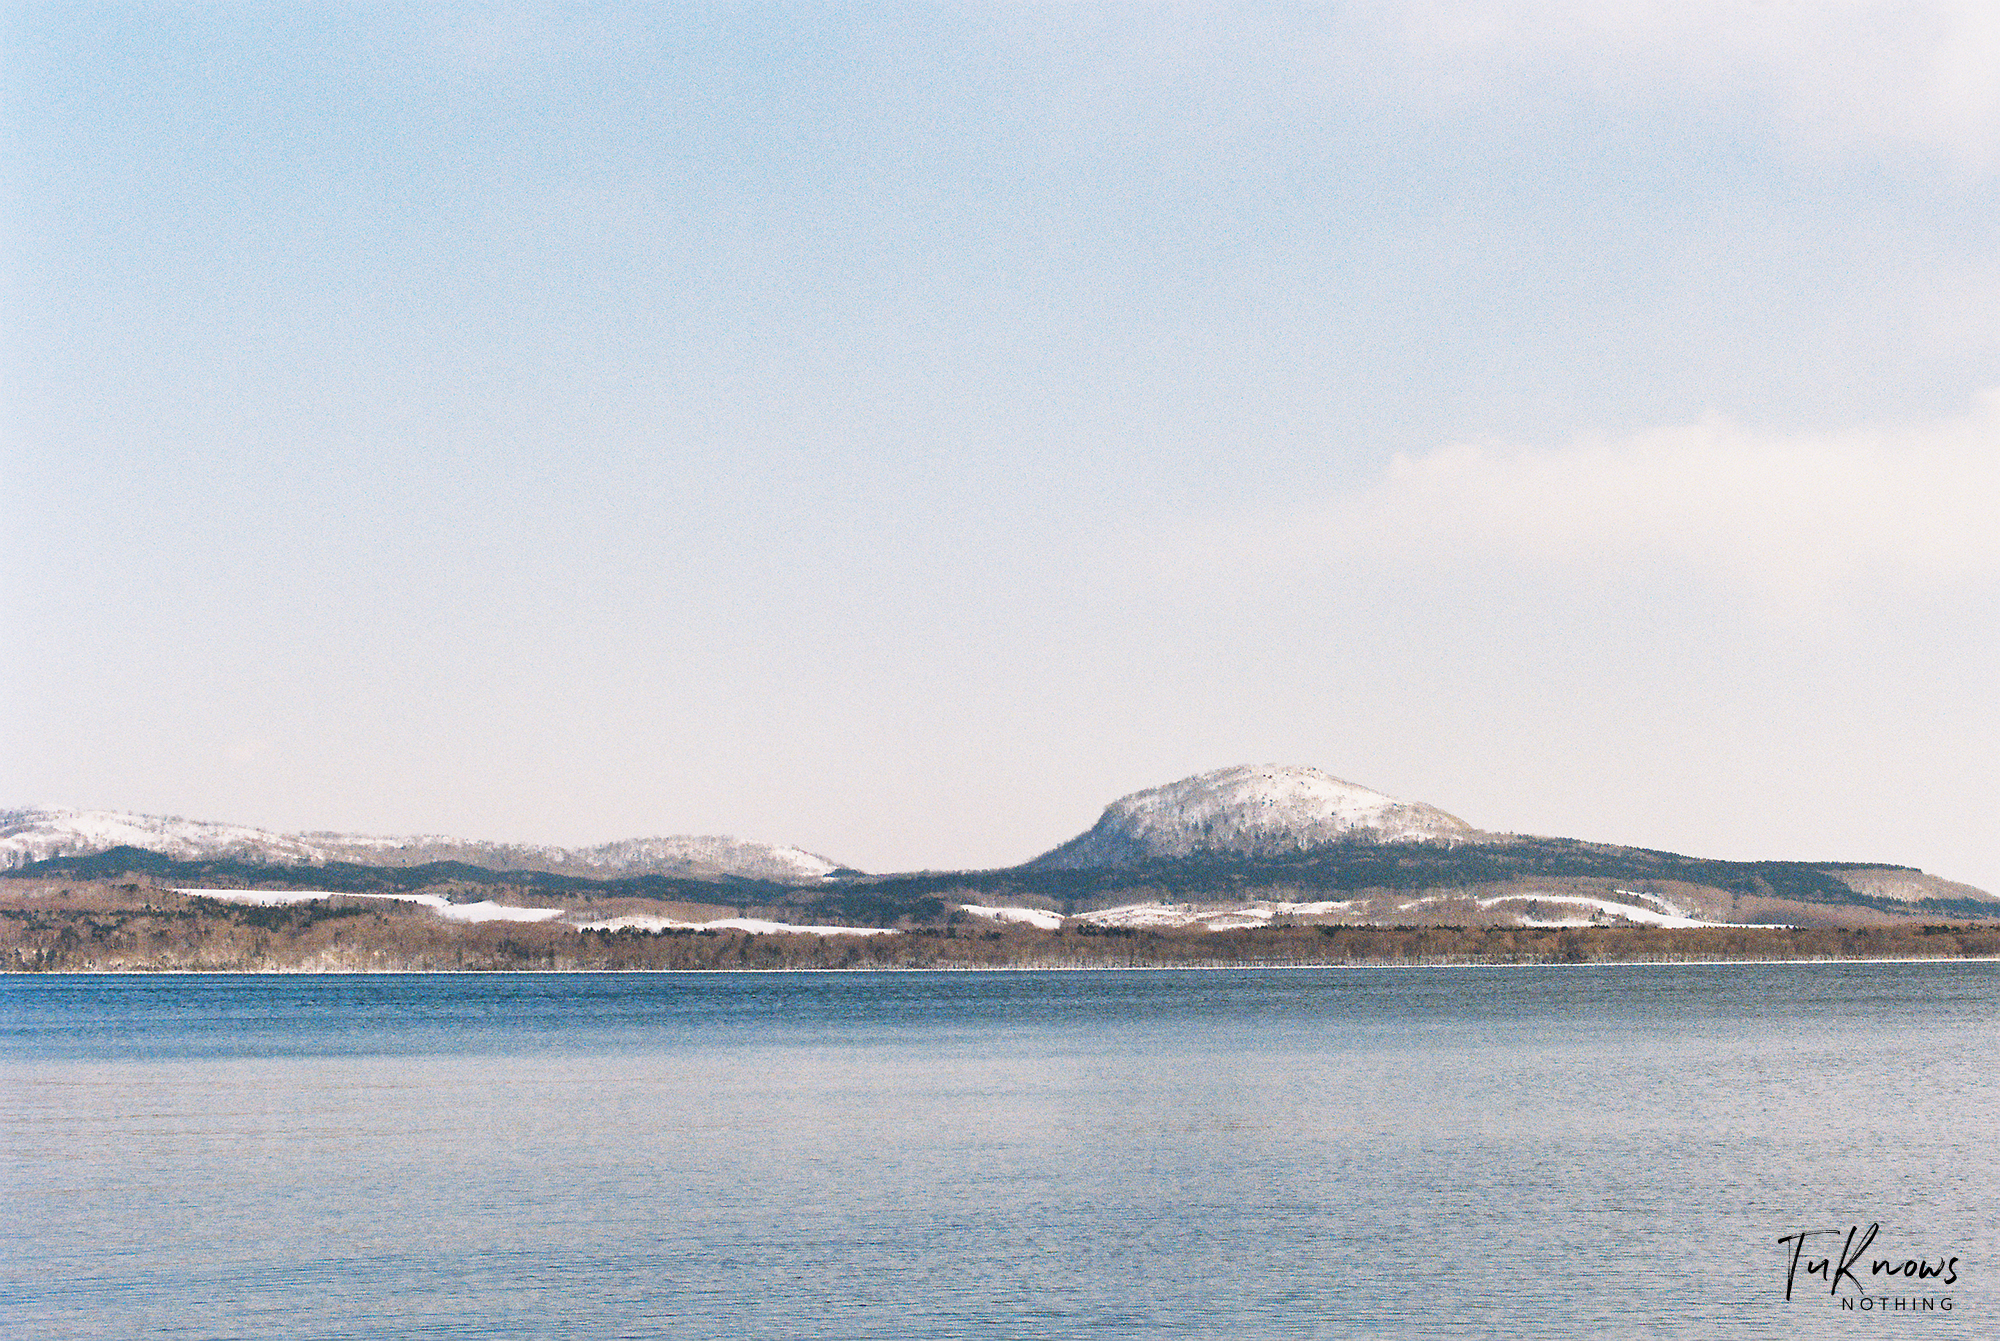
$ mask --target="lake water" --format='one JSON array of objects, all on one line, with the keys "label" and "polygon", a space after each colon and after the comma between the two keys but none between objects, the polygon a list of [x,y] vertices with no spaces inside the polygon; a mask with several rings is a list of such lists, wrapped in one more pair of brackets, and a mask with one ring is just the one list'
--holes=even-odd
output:
[{"label": "lake water", "polygon": [[[10,1337],[1206,1337],[1996,1337],[2000,1324],[2000,965],[1960,963],[1073,973],[0,978],[0,1332]],[[1803,1266],[1880,1223],[1858,1272],[1870,1298],[1933,1299],[1931,1311],[1846,1311]],[[1867,1261],[1958,1258],[1956,1284],[1868,1276]],[[1840,1229],[1810,1241],[1789,1305],[1782,1234]]]}]

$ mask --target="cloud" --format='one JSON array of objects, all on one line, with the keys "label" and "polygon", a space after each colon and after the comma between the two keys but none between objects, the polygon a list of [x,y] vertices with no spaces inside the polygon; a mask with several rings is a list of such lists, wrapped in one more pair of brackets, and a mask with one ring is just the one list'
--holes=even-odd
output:
[{"label": "cloud", "polygon": [[1802,138],[1830,151],[1922,148],[1984,175],[2000,166],[2000,9],[1987,0],[1781,0],[1758,4],[1704,0],[1441,0],[1412,9],[1404,32],[1418,52],[1482,83],[1547,71],[1609,89],[1661,79],[1720,95],[1737,90],[1762,99]]},{"label": "cloud", "polygon": [[1206,560],[1187,559],[1213,573],[1218,551],[1248,557],[1250,569],[1311,582],[1334,571],[1482,571],[1505,565],[1574,577],[1656,571],[1664,564],[1766,604],[1821,606],[1848,593],[1989,580],[2000,570],[2000,393],[1992,390],[1964,417],[1825,433],[1768,431],[1718,417],[1616,437],[1585,437],[1554,445],[1468,443],[1394,460],[1376,484],[1276,519],[1201,538]]}]

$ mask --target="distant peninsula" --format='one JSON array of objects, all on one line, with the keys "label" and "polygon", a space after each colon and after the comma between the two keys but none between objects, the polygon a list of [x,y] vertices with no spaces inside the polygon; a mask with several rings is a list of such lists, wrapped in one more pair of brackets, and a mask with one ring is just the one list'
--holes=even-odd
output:
[{"label": "distant peninsula", "polygon": [[1578,840],[1482,831],[1428,804],[1403,802],[1308,767],[1265,765],[1217,770],[1114,800],[1091,829],[1018,866],[991,870],[870,874],[800,849],[722,837],[659,837],[574,849],[441,838],[279,833],[205,821],[104,811],[0,810],[0,965],[11,971],[330,971],[1095,967],[1388,963],[1517,963],[1729,959],[1948,957],[2000,954],[2000,898],[1893,863],[1717,860]]}]

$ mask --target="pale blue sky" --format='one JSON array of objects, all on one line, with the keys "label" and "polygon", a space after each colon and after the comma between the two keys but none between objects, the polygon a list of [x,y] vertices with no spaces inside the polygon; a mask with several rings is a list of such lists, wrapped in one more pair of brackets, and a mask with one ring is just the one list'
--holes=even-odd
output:
[{"label": "pale blue sky", "polygon": [[2000,345],[2000,31],[1979,6],[1549,5],[1330,8],[798,7],[11,6],[6,17],[6,722],[0,801],[139,809],[267,825],[576,842],[656,832],[735,832],[879,869],[1021,861],[1087,825],[1112,795],[1230,762],[1300,762],[1495,826],[1734,856],[1885,859],[2000,889],[1996,652]]}]

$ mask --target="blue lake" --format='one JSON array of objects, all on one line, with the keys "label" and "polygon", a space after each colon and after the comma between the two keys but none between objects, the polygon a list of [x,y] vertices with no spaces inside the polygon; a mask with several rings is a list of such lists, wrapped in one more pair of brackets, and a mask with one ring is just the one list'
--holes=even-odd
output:
[{"label": "blue lake", "polygon": [[[0,1334],[36,1337],[1634,1337],[2000,1336],[2000,964],[1920,964],[763,975],[73,976],[0,978]],[[1881,1229],[1839,1295],[1933,1303],[1848,1310],[1806,1266],[1872,1223]],[[1868,1262],[1955,1259],[1955,1283],[1869,1275]],[[1787,1233],[1838,1230],[1809,1240],[1787,1304]]]}]

